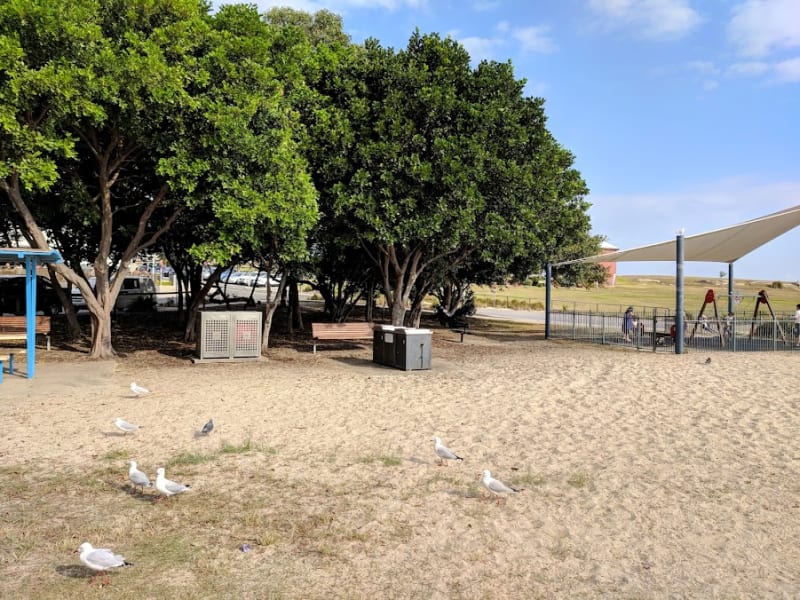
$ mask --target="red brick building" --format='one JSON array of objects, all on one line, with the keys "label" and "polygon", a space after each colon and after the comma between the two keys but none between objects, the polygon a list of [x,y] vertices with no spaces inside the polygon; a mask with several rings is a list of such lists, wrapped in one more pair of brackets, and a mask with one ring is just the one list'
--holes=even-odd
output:
[{"label": "red brick building", "polygon": [[[607,273],[605,285],[612,287],[614,287],[616,282],[617,262],[600,262],[599,264],[605,268]],[[603,241],[600,246],[601,254],[610,254],[619,251],[619,248],[610,243]]]}]

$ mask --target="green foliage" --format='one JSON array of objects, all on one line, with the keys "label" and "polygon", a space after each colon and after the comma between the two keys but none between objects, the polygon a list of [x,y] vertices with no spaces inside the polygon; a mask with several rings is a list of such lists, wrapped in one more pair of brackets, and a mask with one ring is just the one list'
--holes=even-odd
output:
[{"label": "green foliage", "polygon": [[[482,63],[472,70],[467,52],[453,40],[416,32],[403,51],[382,48],[376,40],[367,40],[363,60],[352,60],[342,68],[338,81],[354,81],[348,92],[331,98],[347,124],[339,141],[346,147],[335,155],[347,157],[349,164],[322,162],[317,171],[326,176],[331,194],[322,193],[322,208],[326,220],[339,219],[346,223],[351,239],[359,239],[382,274],[382,288],[393,308],[393,321],[400,319],[413,289],[420,299],[444,278],[455,278],[457,271],[467,265],[467,281],[475,281],[494,273],[528,275],[566,248],[573,253],[597,242],[589,237],[588,205],[582,198],[588,191],[578,172],[572,168],[573,157],[547,132],[542,99],[522,97],[524,82],[514,79],[511,63]],[[423,276],[425,270],[435,270],[434,276]]]}]

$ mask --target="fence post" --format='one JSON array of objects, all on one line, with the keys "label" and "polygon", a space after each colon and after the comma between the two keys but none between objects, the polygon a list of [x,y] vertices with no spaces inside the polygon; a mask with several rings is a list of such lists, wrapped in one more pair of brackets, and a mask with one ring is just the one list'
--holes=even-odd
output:
[{"label": "fence post", "polygon": [[657,318],[655,310],[652,319],[653,323],[652,324],[652,338],[653,352],[656,352],[657,340],[658,339],[656,334],[657,328]]}]

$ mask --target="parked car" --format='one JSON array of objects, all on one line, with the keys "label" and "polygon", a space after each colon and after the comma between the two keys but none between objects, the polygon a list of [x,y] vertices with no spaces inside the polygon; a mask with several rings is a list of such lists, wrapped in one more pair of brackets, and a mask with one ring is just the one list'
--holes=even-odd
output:
[{"label": "parked car", "polygon": [[[26,311],[26,277],[21,275],[12,275],[10,276],[0,276],[0,314],[7,313],[15,315],[24,315]],[[37,276],[36,313],[50,315],[60,312],[63,308],[62,304],[55,291],[48,277]]]},{"label": "parked car", "polygon": [[[131,275],[124,278],[122,287],[117,298],[115,305],[115,310],[150,310],[155,306],[156,298],[156,288],[152,278],[145,276],[135,276]],[[81,309],[86,307],[86,302],[78,288],[72,287],[72,302],[76,309]],[[94,290],[96,278],[90,277],[89,282]]]},{"label": "parked car", "polygon": [[263,272],[258,275],[256,283],[256,287],[266,287],[268,279],[271,288],[276,288],[280,285],[280,280],[269,278],[268,273]]}]

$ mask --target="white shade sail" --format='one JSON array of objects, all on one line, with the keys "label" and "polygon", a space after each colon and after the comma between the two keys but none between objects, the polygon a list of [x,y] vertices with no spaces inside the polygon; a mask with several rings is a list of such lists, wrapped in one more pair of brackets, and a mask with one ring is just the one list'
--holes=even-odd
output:
[{"label": "white shade sail", "polygon": [[[732,263],[761,246],[800,225],[800,205],[735,225],[708,232],[684,237],[684,261]],[[553,263],[554,266],[585,262],[663,261],[673,263],[676,259],[676,239],[656,244],[568,261]]]}]

